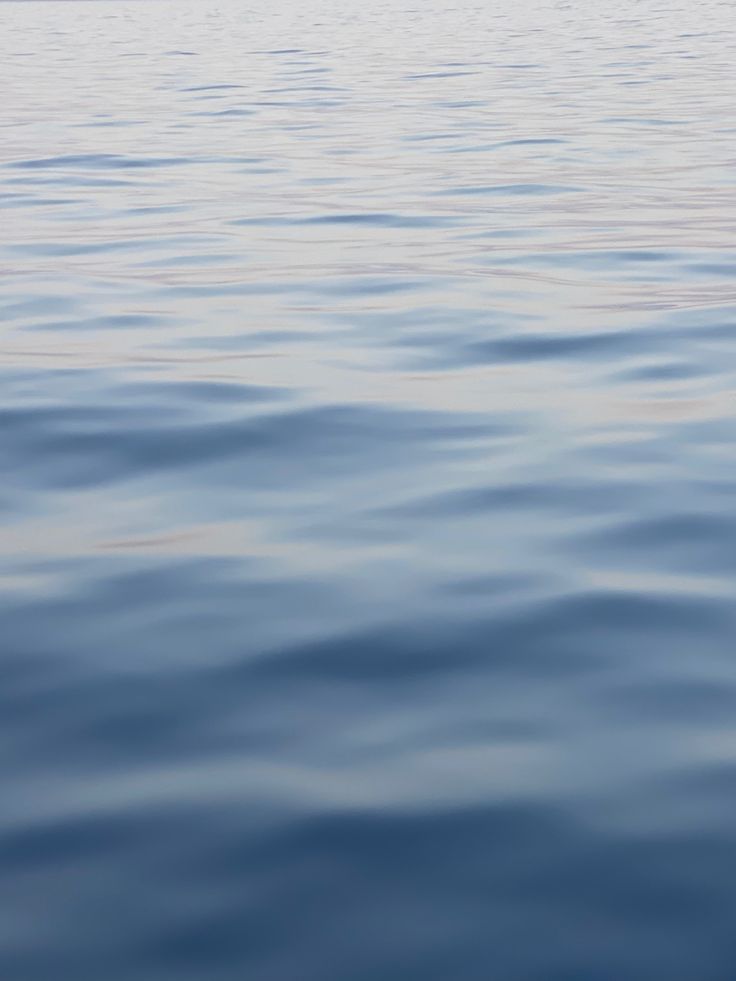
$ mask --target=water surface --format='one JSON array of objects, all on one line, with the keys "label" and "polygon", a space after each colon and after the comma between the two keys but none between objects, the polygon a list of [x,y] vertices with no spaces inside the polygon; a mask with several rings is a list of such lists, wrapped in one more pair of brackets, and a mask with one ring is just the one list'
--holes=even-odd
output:
[{"label": "water surface", "polygon": [[77,2],[0,4],[0,779],[0,977],[17,981],[733,981],[736,958],[736,474],[734,389],[736,385],[736,39],[730,2],[437,2]]}]

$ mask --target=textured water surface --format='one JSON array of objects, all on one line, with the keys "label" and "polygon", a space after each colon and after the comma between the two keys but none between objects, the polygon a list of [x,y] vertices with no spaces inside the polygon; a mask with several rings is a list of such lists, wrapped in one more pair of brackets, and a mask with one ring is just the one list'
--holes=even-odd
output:
[{"label": "textured water surface", "polygon": [[0,405],[0,978],[20,981],[732,981],[736,967],[736,254],[736,40],[732,3],[644,0],[616,3],[510,2],[122,2],[0,3]]}]

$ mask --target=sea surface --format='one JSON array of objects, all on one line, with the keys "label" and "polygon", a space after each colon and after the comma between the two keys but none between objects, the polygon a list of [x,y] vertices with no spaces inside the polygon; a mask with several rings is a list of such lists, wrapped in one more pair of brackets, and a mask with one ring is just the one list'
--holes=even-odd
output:
[{"label": "sea surface", "polygon": [[736,26],[733,3],[713,0],[551,2],[547,0],[326,0],[30,2],[0,3],[0,979],[20,981],[734,981],[736,966]]}]

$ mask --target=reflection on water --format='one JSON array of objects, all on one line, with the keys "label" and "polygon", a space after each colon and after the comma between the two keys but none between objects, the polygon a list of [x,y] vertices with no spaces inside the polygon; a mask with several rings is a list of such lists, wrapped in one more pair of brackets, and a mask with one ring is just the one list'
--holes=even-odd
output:
[{"label": "reflection on water", "polygon": [[731,981],[734,968],[736,753],[735,275],[736,41],[728,2],[464,4],[186,3],[115,1],[1,4],[0,282],[0,669],[0,867],[5,914],[0,937],[0,975],[10,981],[171,981]]}]

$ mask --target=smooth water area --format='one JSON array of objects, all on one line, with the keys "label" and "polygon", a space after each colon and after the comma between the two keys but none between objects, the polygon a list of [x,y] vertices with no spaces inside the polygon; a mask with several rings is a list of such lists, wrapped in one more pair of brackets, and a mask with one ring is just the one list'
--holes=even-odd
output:
[{"label": "smooth water area", "polygon": [[736,28],[731,2],[437,1],[70,2],[0,3],[0,978],[14,981],[732,981],[736,974]]}]

